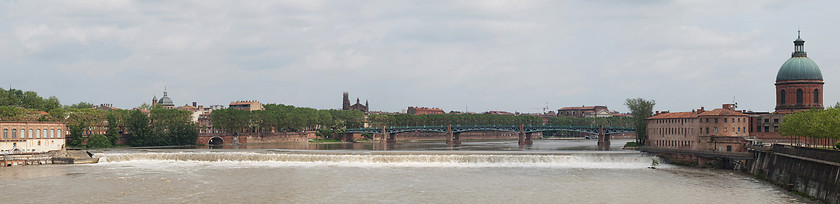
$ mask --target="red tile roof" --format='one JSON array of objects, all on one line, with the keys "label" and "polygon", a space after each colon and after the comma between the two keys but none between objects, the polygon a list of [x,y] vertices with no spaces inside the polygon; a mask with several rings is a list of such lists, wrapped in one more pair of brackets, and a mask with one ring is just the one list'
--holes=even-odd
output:
[{"label": "red tile roof", "polygon": [[564,107],[558,110],[582,110],[595,109],[595,106],[585,106],[583,107]]},{"label": "red tile roof", "polygon": [[700,115],[721,116],[747,116],[747,114],[745,114],[739,111],[737,111],[726,109],[721,109],[723,108],[719,109],[716,109],[709,111],[702,112]]},{"label": "red tile roof", "polygon": [[675,112],[671,113],[662,113],[649,118],[647,119],[671,119],[690,118],[695,118],[699,116],[699,115],[694,112]]}]

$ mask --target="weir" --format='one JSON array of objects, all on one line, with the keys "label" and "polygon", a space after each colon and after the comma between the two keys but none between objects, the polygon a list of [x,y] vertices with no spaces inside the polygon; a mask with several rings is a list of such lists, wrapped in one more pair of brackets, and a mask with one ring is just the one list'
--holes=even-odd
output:
[{"label": "weir", "polygon": [[441,152],[419,152],[355,153],[265,153],[243,152],[174,152],[170,153],[104,153],[96,155],[102,163],[141,161],[185,161],[208,162],[248,162],[299,165],[341,165],[364,166],[368,165],[383,166],[501,166],[563,167],[568,168],[645,168],[651,165],[651,160],[657,158],[636,153],[610,153],[606,154],[592,153],[561,154],[517,153],[463,153]]}]

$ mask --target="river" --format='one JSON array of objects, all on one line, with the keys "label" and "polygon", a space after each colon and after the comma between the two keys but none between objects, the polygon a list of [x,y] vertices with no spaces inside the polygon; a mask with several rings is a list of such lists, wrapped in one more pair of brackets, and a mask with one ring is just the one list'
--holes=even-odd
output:
[{"label": "river", "polygon": [[804,203],[810,202],[748,175],[729,170],[700,169],[661,164],[655,169],[648,168],[656,158],[635,151],[619,150],[623,140],[614,140],[612,151],[596,151],[595,140],[536,140],[534,146],[521,148],[513,141],[466,142],[459,147],[436,143],[405,143],[392,145],[366,144],[274,145],[231,146],[221,149],[113,149],[93,151],[102,161],[97,164],[75,165],[42,165],[0,168],[0,200],[4,203],[184,203],[188,202],[215,203],[589,203]]}]

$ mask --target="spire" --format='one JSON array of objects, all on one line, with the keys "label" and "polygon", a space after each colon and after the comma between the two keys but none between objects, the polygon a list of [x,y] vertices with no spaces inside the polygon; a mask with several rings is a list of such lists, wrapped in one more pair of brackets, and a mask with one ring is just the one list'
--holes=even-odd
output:
[{"label": "spire", "polygon": [[167,89],[165,85],[165,87],[164,93],[163,97],[167,97]]},{"label": "spire", "polygon": [[805,42],[801,37],[801,31],[798,30],[797,33],[797,38],[794,42],[794,52],[793,52],[791,57],[807,57],[807,53],[804,50],[804,42]]}]

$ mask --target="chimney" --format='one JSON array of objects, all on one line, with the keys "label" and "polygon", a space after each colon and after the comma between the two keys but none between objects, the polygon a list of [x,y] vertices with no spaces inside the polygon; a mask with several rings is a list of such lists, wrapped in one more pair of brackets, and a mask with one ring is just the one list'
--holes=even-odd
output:
[{"label": "chimney", "polygon": [[655,115],[659,115],[660,113],[660,111],[655,111]]},{"label": "chimney", "polygon": [[735,104],[723,104],[722,107],[723,109],[734,110],[735,108]]},{"label": "chimney", "polygon": [[192,102],[192,106],[195,107],[197,107],[197,102],[193,101],[195,102]]}]

